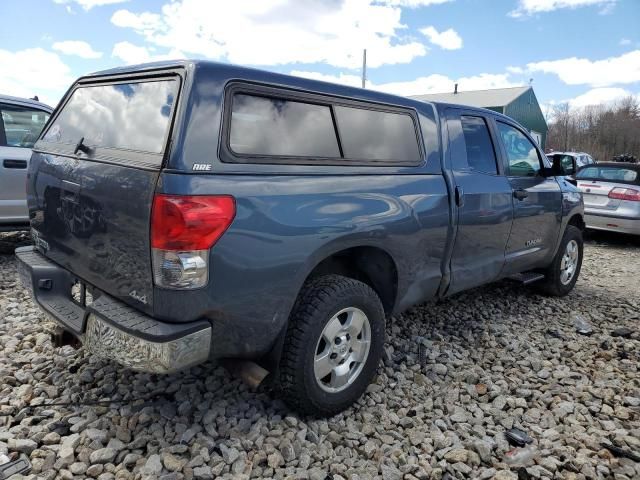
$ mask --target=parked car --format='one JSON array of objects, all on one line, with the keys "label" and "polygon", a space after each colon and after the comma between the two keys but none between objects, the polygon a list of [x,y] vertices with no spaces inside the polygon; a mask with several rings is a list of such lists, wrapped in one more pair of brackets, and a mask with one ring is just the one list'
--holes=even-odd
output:
[{"label": "parked car", "polygon": [[52,112],[52,108],[36,100],[0,95],[0,232],[25,229],[29,229],[29,221],[25,189],[26,176],[28,163],[31,156],[31,149]]},{"label": "parked car", "polygon": [[260,366],[268,370],[288,403],[303,413],[331,414],[348,407],[363,393],[377,370],[385,338],[385,319],[427,299],[440,298],[513,275],[523,283],[536,282],[549,295],[564,296],[575,286],[582,263],[583,203],[578,190],[561,177],[559,165],[552,166],[524,128],[506,116],[488,110],[433,103],[285,75],[202,61],[184,61],[120,68],[80,78],[68,92],[34,148],[27,189],[34,246],[17,250],[20,275],[42,308],[60,323],[62,340],[80,339],[88,351],[135,369],[156,373],[172,372],[214,358],[244,359],[240,366]]},{"label": "parked car", "polygon": [[582,168],[577,172],[578,187],[583,193],[585,208],[585,221],[588,228],[640,235],[640,164],[609,162],[604,162]]},{"label": "parked car", "polygon": [[623,154],[620,154],[613,157],[612,160],[613,162],[634,163],[638,163],[638,160],[634,155],[627,153]]},{"label": "parked car", "polygon": [[581,168],[587,165],[595,164],[596,162],[589,154],[582,152],[554,152],[556,151],[546,154],[552,164],[557,157],[561,165],[567,175],[572,176]]}]

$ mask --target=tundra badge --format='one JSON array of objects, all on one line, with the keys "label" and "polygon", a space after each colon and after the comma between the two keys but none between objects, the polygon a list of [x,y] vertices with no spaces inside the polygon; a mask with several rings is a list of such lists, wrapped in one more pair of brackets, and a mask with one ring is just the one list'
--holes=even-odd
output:
[{"label": "tundra badge", "polygon": [[540,238],[535,238],[533,239],[527,240],[525,243],[525,247],[531,247],[539,244],[542,243],[542,239]]}]

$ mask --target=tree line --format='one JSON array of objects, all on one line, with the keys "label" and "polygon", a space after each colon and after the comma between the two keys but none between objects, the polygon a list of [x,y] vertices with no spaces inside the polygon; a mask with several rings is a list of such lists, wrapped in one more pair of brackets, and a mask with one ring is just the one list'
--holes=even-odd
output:
[{"label": "tree line", "polygon": [[551,150],[560,151],[581,151],[589,154],[598,161],[612,161],[614,157],[627,154],[640,158],[640,102],[634,96],[629,96],[615,103],[607,105],[596,105],[579,108],[573,108],[567,103],[556,105],[551,116],[546,144],[547,151]]}]

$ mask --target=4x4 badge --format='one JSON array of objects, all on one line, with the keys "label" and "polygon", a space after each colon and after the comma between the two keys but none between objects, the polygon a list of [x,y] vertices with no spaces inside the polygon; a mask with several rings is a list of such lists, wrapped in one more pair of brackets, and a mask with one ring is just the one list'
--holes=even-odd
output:
[{"label": "4x4 badge", "polygon": [[146,295],[139,294],[136,290],[134,290],[129,293],[129,295],[130,297],[144,304],[147,304],[147,300]]}]

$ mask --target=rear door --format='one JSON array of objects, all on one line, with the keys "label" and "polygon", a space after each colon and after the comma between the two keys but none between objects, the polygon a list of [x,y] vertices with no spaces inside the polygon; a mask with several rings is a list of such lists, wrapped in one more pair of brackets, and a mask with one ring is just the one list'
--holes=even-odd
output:
[{"label": "rear door", "polygon": [[552,259],[560,231],[562,199],[560,187],[555,177],[545,177],[540,174],[544,165],[543,156],[534,143],[519,127],[496,119],[496,125],[504,162],[512,192],[514,219],[506,251],[505,275],[516,273],[547,265]]},{"label": "rear door", "polygon": [[151,207],[155,188],[163,162],[181,82],[177,72],[160,76],[93,80],[76,85],[35,146],[29,170],[28,199],[35,244],[47,256],[85,282],[150,313],[152,308],[152,275],[149,241]]},{"label": "rear door", "polygon": [[467,111],[460,109],[448,109],[447,114],[447,127],[449,138],[449,160],[456,185],[457,219],[457,230],[451,262],[452,282],[448,293],[453,293],[487,283],[497,279],[504,265],[505,259],[505,250],[511,229],[513,216],[512,191],[510,184],[497,160],[496,147],[493,142],[488,119],[476,111]]},{"label": "rear door", "polygon": [[28,163],[31,153],[31,149],[49,117],[49,112],[32,107],[14,104],[0,103],[0,227],[4,225],[28,223],[28,214],[25,187]]}]

